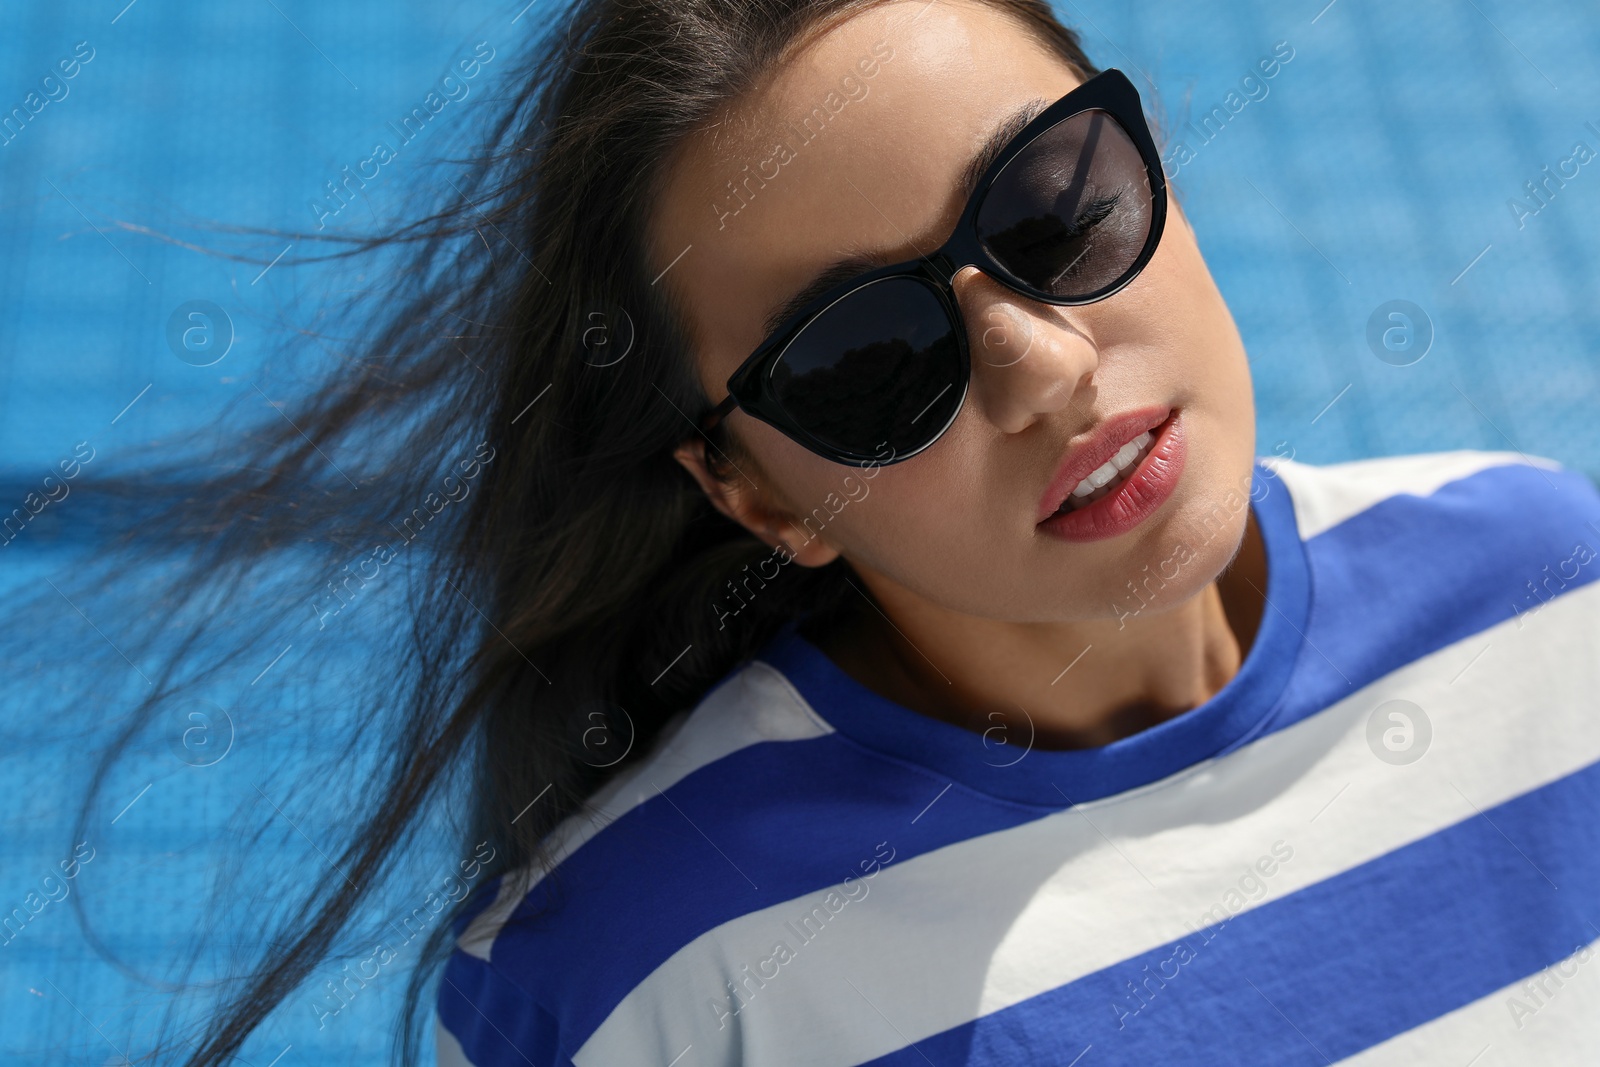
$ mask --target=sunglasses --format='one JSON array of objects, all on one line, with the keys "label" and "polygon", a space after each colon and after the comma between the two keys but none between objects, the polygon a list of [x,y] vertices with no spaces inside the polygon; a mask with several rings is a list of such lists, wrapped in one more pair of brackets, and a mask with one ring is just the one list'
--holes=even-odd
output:
[{"label": "sunglasses", "polygon": [[728,395],[699,424],[707,433],[737,407],[830,461],[860,466],[901,462],[933,444],[954,421],[966,398],[970,377],[968,333],[950,281],[969,264],[1022,296],[1053,305],[1083,305],[1111,297],[1140,273],[1160,242],[1166,214],[1166,186],[1160,160],[1134,85],[1114,67],[1082,83],[1027,124],[1002,150],[981,176],[948,242],[928,256],[866,271],[826,291],[785,319],[727,380]]}]

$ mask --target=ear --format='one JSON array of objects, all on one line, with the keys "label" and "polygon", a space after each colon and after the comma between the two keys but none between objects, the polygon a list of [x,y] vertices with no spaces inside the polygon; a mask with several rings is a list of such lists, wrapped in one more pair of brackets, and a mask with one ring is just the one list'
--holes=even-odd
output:
[{"label": "ear", "polygon": [[773,506],[755,484],[742,475],[731,481],[725,481],[714,475],[706,461],[706,441],[696,436],[678,445],[673,456],[690,473],[717,511],[743,527],[764,543],[776,549],[782,546],[785,553],[802,566],[819,568],[839,557],[839,551],[805,528],[792,513]]}]

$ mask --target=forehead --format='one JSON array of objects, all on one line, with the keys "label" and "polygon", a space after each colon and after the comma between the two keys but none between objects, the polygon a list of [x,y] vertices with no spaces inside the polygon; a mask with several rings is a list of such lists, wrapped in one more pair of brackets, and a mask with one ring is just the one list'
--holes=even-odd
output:
[{"label": "forehead", "polygon": [[912,258],[941,244],[961,212],[961,174],[989,134],[1021,105],[1038,97],[1053,101],[1079,83],[1069,68],[1010,15],[971,0],[905,0],[870,7],[814,37],[686,143],[672,160],[653,221],[652,267],[684,310],[710,396],[720,398],[724,378],[760,343],[767,313],[842,255],[863,255],[889,262]]}]

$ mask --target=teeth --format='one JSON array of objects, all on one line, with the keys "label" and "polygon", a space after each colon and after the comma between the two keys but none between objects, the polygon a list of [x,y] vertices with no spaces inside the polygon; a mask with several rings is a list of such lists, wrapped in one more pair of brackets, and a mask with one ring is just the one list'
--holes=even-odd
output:
[{"label": "teeth", "polygon": [[1153,440],[1152,434],[1148,430],[1123,445],[1111,459],[1091,473],[1073,488],[1068,499],[1064,504],[1064,511],[1090,502],[1086,499],[1092,495],[1099,496],[1105,494],[1097,492],[1118,479],[1120,474],[1135,465]]},{"label": "teeth", "polygon": [[1136,439],[1124,445],[1113,457],[1112,461],[1118,471],[1124,470],[1133,461],[1143,444]]}]

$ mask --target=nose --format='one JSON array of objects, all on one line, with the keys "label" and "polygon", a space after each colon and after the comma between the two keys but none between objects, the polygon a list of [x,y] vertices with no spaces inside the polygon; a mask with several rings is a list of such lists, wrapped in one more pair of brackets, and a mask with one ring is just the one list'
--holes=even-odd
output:
[{"label": "nose", "polygon": [[1076,311],[1035,302],[1003,286],[974,267],[966,267],[951,281],[967,325],[972,368],[970,401],[975,399],[985,417],[996,427],[1006,433],[1018,433],[1045,416],[1070,406],[1091,383],[1099,362],[1097,345],[1060,312]]}]

